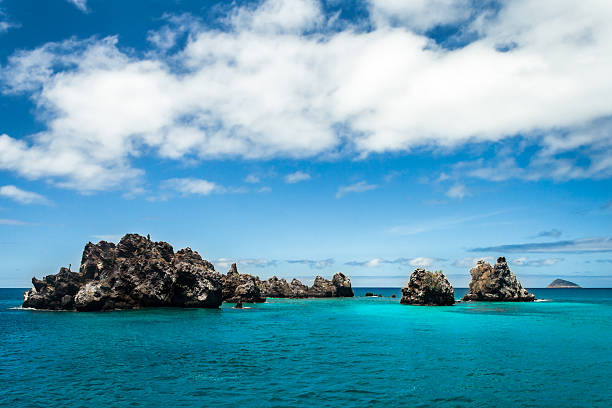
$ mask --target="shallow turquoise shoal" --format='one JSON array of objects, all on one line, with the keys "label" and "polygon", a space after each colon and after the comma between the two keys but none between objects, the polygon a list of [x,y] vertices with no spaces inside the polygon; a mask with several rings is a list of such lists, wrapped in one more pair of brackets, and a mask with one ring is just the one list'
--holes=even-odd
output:
[{"label": "shallow turquoise shoal", "polygon": [[[443,307],[400,306],[398,299],[376,298],[287,300],[275,299],[238,311],[225,304],[220,310],[160,309],[100,313],[40,312],[10,309],[21,304],[22,289],[0,289],[0,407],[11,407],[368,407],[612,407],[612,289],[534,289],[535,296],[551,301],[531,303],[474,303]],[[369,291],[389,296],[400,289],[357,288],[357,296]],[[466,291],[456,289],[457,299]]]}]

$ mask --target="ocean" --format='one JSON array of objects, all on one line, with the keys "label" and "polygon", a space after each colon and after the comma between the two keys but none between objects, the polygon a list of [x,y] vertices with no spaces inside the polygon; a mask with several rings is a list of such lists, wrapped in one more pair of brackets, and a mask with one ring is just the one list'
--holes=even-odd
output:
[{"label": "ocean", "polygon": [[[450,307],[427,307],[399,305],[399,289],[355,288],[356,298],[288,300],[275,298],[239,311],[226,304],[219,310],[187,309],[156,309],[95,313],[53,312],[18,310],[24,289],[0,289],[0,407],[365,407],[612,407],[612,289],[531,289],[537,298],[550,300],[532,303],[463,303]],[[368,291],[398,298],[367,298],[362,296]],[[457,299],[467,290],[456,289]]]}]

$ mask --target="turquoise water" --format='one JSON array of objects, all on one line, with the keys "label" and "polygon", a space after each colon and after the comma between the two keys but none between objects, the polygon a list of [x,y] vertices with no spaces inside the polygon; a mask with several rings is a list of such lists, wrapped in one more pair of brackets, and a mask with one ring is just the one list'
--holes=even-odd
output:
[{"label": "turquoise water", "polygon": [[[459,304],[452,307],[424,307],[399,305],[398,299],[376,298],[290,300],[273,299],[249,309],[236,310],[225,304],[221,310],[195,310],[159,309],[102,313],[40,312],[9,309],[20,304],[22,289],[0,289],[0,406],[21,407],[357,407],[369,406],[424,407],[610,407],[612,391],[612,289],[535,289],[535,296],[553,301],[521,304],[483,303]],[[357,296],[369,291],[389,295],[400,290],[356,288]],[[458,298],[466,291],[457,289]]]}]

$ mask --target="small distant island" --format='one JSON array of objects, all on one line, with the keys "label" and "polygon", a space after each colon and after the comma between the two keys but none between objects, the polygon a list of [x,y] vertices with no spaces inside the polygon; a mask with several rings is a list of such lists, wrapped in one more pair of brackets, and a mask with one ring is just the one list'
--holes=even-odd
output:
[{"label": "small distant island", "polygon": [[556,279],[550,283],[546,288],[582,288],[581,286],[575,283],[562,279]]}]

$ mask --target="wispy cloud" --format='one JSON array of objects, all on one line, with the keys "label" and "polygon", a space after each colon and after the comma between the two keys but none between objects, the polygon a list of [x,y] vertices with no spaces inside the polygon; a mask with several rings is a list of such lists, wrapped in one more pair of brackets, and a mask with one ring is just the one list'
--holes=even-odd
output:
[{"label": "wispy cloud", "polygon": [[97,240],[99,240],[111,242],[119,242],[123,235],[121,234],[101,234],[99,235],[93,235],[91,236]]},{"label": "wispy cloud", "polygon": [[250,174],[245,178],[245,182],[248,183],[252,184],[256,184],[261,182],[261,180],[259,176],[252,174]]},{"label": "wispy cloud", "polygon": [[165,180],[162,184],[163,187],[172,189],[184,195],[208,195],[214,192],[219,192],[224,190],[223,188],[215,183],[203,179],[189,178],[173,178]]},{"label": "wispy cloud", "polygon": [[335,260],[331,258],[319,260],[302,259],[292,260],[288,260],[285,262],[292,264],[301,264],[309,266],[312,269],[323,269],[331,267],[335,264]]},{"label": "wispy cloud", "polygon": [[491,252],[502,253],[506,252],[515,253],[583,253],[612,252],[612,238],[608,237],[597,237],[590,238],[540,243],[525,243],[475,248],[468,250],[471,252]]},{"label": "wispy cloud", "polygon": [[30,223],[24,222],[19,220],[11,219],[0,218],[0,225],[6,225],[17,226],[30,225]]},{"label": "wispy cloud", "polygon": [[492,217],[503,213],[506,211],[496,211],[491,213],[479,214],[470,216],[435,219],[417,224],[411,225],[401,225],[392,227],[387,230],[391,233],[401,235],[413,235],[436,230],[441,230],[445,229],[468,222]]},{"label": "wispy cloud", "polygon": [[479,260],[483,260],[487,262],[493,262],[495,258],[491,257],[480,257],[476,258],[466,257],[464,258],[455,260],[452,264],[453,266],[461,268],[470,268],[476,265],[476,264]]},{"label": "wispy cloud", "polygon": [[521,257],[513,260],[512,259],[512,263],[519,266],[538,267],[552,266],[564,260],[564,258],[559,258],[537,259],[529,259],[525,257]]},{"label": "wispy cloud", "polygon": [[230,267],[232,263],[236,263],[238,267],[254,267],[258,268],[275,267],[279,264],[279,260],[272,260],[261,258],[254,258],[238,259],[238,260],[230,258],[220,258],[214,261],[216,268],[220,268],[225,269]]},{"label": "wispy cloud", "polygon": [[84,12],[86,12],[88,11],[87,4],[87,0],[66,0],[71,3],[75,6],[75,7]]},{"label": "wispy cloud", "polygon": [[465,185],[463,184],[456,184],[450,188],[446,193],[447,196],[451,198],[462,199],[470,195],[470,194]]},{"label": "wispy cloud", "polygon": [[300,171],[296,171],[296,172],[286,175],[284,179],[286,183],[291,184],[297,183],[303,181],[310,180],[311,178],[310,174]]},{"label": "wispy cloud", "polygon": [[438,258],[420,257],[416,257],[414,258],[397,258],[393,260],[388,260],[381,258],[373,258],[369,260],[361,261],[351,261],[345,262],[345,265],[352,266],[367,267],[372,268],[380,266],[384,264],[393,264],[405,266],[418,267],[428,267],[437,262],[443,260]]},{"label": "wispy cloud", "polygon": [[351,185],[339,187],[335,197],[340,198],[345,195],[349,193],[357,193],[366,192],[377,188],[379,186],[374,184],[369,184],[365,181],[361,181]]},{"label": "wispy cloud", "polygon": [[0,187],[0,196],[7,198],[22,204],[50,204],[49,200],[43,196],[37,193],[24,190],[17,187],[13,185],[7,185]]},{"label": "wispy cloud", "polygon": [[553,229],[546,231],[542,231],[535,235],[535,237],[547,237],[558,238],[562,235],[562,231],[561,231],[557,229]]}]

